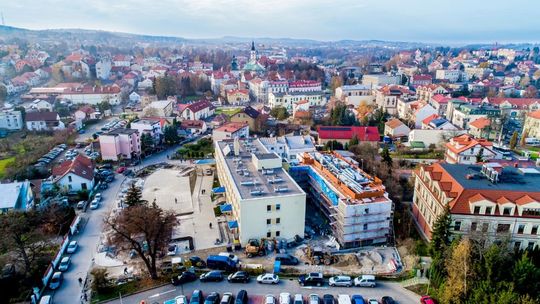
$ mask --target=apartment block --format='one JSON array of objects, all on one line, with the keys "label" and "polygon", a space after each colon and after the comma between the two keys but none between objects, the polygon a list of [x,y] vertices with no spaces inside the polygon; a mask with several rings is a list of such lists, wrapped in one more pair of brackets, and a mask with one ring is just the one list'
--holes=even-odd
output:
[{"label": "apartment block", "polygon": [[300,165],[289,168],[290,174],[307,193],[308,200],[318,208],[330,225],[334,236],[341,249],[387,243],[392,234],[393,202],[389,197],[381,180],[366,173],[359,168],[357,162],[336,152],[324,153],[316,152],[302,153]]},{"label": "apartment block", "polygon": [[127,129],[119,128],[99,136],[100,150],[102,155],[102,159],[116,161],[123,159],[130,159],[139,157],[141,152],[140,134],[138,130],[132,129]]}]

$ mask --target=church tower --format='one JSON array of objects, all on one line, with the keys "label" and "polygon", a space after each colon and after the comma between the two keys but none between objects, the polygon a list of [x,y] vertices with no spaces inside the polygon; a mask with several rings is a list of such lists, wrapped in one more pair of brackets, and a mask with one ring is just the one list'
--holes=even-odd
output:
[{"label": "church tower", "polygon": [[256,62],[257,58],[257,55],[254,42],[253,40],[252,42],[250,54],[250,62]]}]

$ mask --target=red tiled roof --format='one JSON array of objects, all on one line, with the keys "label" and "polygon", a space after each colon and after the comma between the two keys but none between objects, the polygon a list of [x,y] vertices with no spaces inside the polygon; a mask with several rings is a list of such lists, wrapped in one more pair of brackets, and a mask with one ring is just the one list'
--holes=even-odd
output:
[{"label": "red tiled roof", "polygon": [[469,125],[478,129],[482,129],[490,125],[491,123],[490,119],[484,117],[480,117],[482,118],[479,118],[470,123]]},{"label": "red tiled roof", "polygon": [[248,125],[244,123],[234,122],[231,122],[227,123],[217,129],[216,130],[216,131],[227,132],[235,132],[243,128],[248,126]]},{"label": "red tiled roof", "polygon": [[493,143],[485,139],[480,138],[476,139],[468,134],[462,134],[451,139],[450,142],[446,143],[446,147],[456,154],[460,153],[469,149],[479,144],[484,147],[489,147],[493,146]]},{"label": "red tiled roof", "polygon": [[385,125],[393,129],[394,129],[404,124],[403,122],[396,118],[393,118],[385,123]]},{"label": "red tiled roof", "polygon": [[531,112],[527,115],[530,117],[536,119],[540,119],[540,110],[538,110],[536,111]]},{"label": "red tiled roof", "polygon": [[60,165],[53,167],[52,171],[52,175],[57,179],[61,178],[68,173],[72,173],[88,180],[92,180],[94,177],[94,165],[91,159],[88,158],[81,155],[79,155],[73,160],[67,160],[61,163]]},{"label": "red tiled roof", "polygon": [[181,127],[184,128],[195,128],[199,129],[203,128],[204,124],[205,124],[204,121],[198,120],[183,120],[181,123]]},{"label": "red tiled roof", "polygon": [[437,114],[433,114],[425,118],[422,122],[424,124],[429,125],[430,122],[435,119],[439,117],[439,115]]},{"label": "red tiled roof", "polygon": [[540,104],[540,99],[536,98],[507,98],[493,97],[489,97],[491,98],[487,98],[489,104],[500,105],[506,101],[507,101],[511,104],[521,108],[526,107],[535,103],[536,103]]},{"label": "red tiled roof", "polygon": [[58,117],[58,113],[56,112],[28,112],[30,113],[26,113],[25,120],[26,121],[57,121]]},{"label": "red tiled roof", "polygon": [[378,142],[380,137],[377,127],[346,126],[319,126],[318,128],[319,138],[324,139],[352,139],[356,135],[359,141],[363,141]]},{"label": "red tiled roof", "polygon": [[209,101],[203,100],[201,100],[194,103],[187,105],[186,109],[187,108],[188,108],[193,112],[195,113],[205,109],[208,108],[212,108],[213,106]]}]

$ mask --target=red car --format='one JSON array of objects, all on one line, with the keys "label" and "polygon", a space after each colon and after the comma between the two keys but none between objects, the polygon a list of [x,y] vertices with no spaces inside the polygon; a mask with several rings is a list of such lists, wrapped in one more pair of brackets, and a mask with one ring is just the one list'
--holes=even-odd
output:
[{"label": "red car", "polygon": [[120,167],[115,171],[120,174],[124,172],[127,168],[122,166],[123,167]]},{"label": "red car", "polygon": [[436,304],[436,301],[429,296],[426,295],[421,297],[420,302],[422,304]]}]

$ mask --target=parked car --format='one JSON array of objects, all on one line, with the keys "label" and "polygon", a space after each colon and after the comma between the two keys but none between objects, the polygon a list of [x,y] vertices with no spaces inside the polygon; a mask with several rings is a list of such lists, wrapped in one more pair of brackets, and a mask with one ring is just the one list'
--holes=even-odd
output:
[{"label": "parked car", "polygon": [[249,301],[247,291],[245,290],[240,290],[237,294],[235,301],[235,304],[248,304]]},{"label": "parked car", "polygon": [[330,294],[324,294],[323,297],[323,303],[326,304],[335,304],[336,301],[335,300],[334,296]]},{"label": "parked car", "polygon": [[123,166],[120,167],[115,171],[120,174],[124,172],[127,168]]},{"label": "parked car", "polygon": [[365,304],[365,302],[362,296],[357,294],[353,295],[352,295],[351,299],[351,303],[354,304]]},{"label": "parked car", "polygon": [[91,203],[90,204],[90,209],[94,210],[98,208],[99,206],[99,201],[97,199],[93,199]]},{"label": "parked car", "polygon": [[63,273],[61,272],[55,272],[52,277],[49,283],[49,288],[54,290],[59,288],[62,282],[63,278]]},{"label": "parked car", "polygon": [[61,259],[61,260],[58,267],[58,270],[63,272],[68,270],[71,260],[72,259],[68,256],[66,256]]},{"label": "parked car", "polygon": [[368,300],[368,304],[379,304],[378,300],[377,300],[373,298],[369,298]]},{"label": "parked car", "polygon": [[429,296],[425,295],[420,298],[420,303],[423,304],[436,304],[436,301],[432,298]]},{"label": "parked car", "polygon": [[314,273],[309,273],[305,275],[301,275],[298,279],[299,284],[302,286],[322,286],[324,283],[324,279],[322,273],[318,273],[312,272]]},{"label": "parked car", "polygon": [[275,256],[275,261],[280,261],[281,263],[281,265],[297,265],[299,262],[297,258],[289,254],[279,254]]},{"label": "parked car", "polygon": [[302,294],[295,294],[293,304],[304,304],[304,302]]},{"label": "parked car", "polygon": [[340,286],[349,287],[353,285],[353,281],[352,281],[351,277],[347,276],[334,276],[329,279],[329,285],[332,286]]},{"label": "parked car", "polygon": [[339,294],[338,297],[338,304],[352,304],[350,296],[347,294]]},{"label": "parked car", "polygon": [[396,303],[392,297],[388,296],[383,296],[381,299],[381,304],[396,304]]},{"label": "parked car", "polygon": [[195,273],[188,271],[185,271],[180,274],[180,275],[172,277],[172,284],[176,286],[176,285],[180,285],[185,283],[192,282],[197,280],[197,276]]},{"label": "parked car", "polygon": [[213,270],[215,271],[210,271],[205,273],[200,276],[200,281],[203,282],[219,282],[223,280],[223,276],[221,271],[217,271]]},{"label": "parked car", "polygon": [[211,255],[207,257],[206,263],[208,268],[213,269],[217,269],[221,270],[232,271],[236,270],[236,262],[234,262],[231,258],[227,256],[217,255]]},{"label": "parked car", "polygon": [[108,188],[108,184],[106,183],[101,183],[99,187],[100,190],[104,190]]},{"label": "parked car", "polygon": [[309,297],[309,304],[319,304],[320,302],[319,296],[316,294],[310,294]]},{"label": "parked car", "polygon": [[278,275],[270,273],[264,273],[266,274],[262,274],[257,277],[257,282],[263,284],[277,284],[279,283],[279,279]]},{"label": "parked car", "polygon": [[85,201],[79,201],[77,204],[77,209],[83,209],[86,203]]},{"label": "parked car", "polygon": [[102,199],[102,194],[100,193],[96,193],[94,197],[94,199],[97,199],[99,203]]},{"label": "parked car", "polygon": [[270,294],[267,294],[265,297],[265,302],[263,303],[268,304],[276,304],[276,302],[274,296]]},{"label": "parked car", "polygon": [[376,285],[375,276],[371,275],[363,275],[354,279],[354,286],[361,287],[375,287]]},{"label": "parked car", "polygon": [[227,282],[236,283],[247,283],[250,281],[250,277],[248,273],[244,271],[238,271],[234,273],[229,275],[227,279],[229,281]]},{"label": "parked car", "polygon": [[236,255],[225,252],[222,252],[217,255],[222,256],[229,257],[229,259],[233,261],[233,262],[237,264],[239,261],[238,255],[237,257]]},{"label": "parked car", "polygon": [[219,304],[220,302],[220,298],[218,293],[216,292],[211,292],[206,298],[204,302],[204,304]]},{"label": "parked car", "polygon": [[77,241],[74,240],[69,243],[67,247],[66,252],[70,254],[74,253],[77,249],[78,248],[78,244]]},{"label": "parked car", "polygon": [[203,294],[201,290],[194,290],[190,298],[189,304],[203,304],[204,300],[204,298]]},{"label": "parked car", "polygon": [[229,292],[224,292],[220,302],[220,304],[233,304],[233,300],[234,300],[233,294]]},{"label": "parked car", "polygon": [[291,297],[290,293],[285,292],[281,292],[279,296],[279,304],[290,304],[291,302]]},{"label": "parked car", "polygon": [[175,304],[186,304],[188,303],[187,298],[185,295],[180,295],[176,297],[175,298]]},{"label": "parked car", "polygon": [[199,267],[206,267],[206,262],[199,257],[197,256],[192,256],[189,258],[189,262],[190,260],[192,266]]}]

